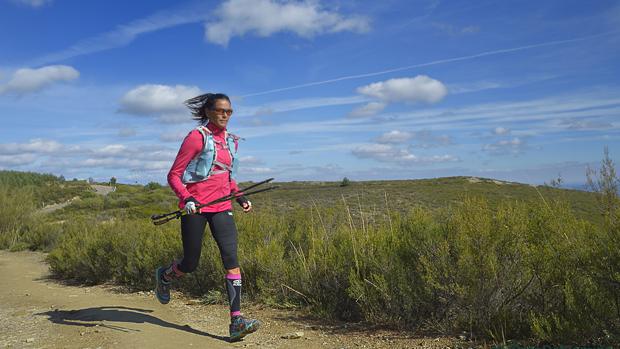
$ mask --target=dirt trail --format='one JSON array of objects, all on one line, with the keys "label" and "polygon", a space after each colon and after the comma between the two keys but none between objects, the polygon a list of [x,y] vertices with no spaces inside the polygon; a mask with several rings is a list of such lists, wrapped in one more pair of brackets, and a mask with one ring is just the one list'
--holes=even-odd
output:
[{"label": "dirt trail", "polygon": [[[389,331],[364,331],[349,327],[328,325],[304,317],[297,312],[279,311],[254,306],[244,308],[244,314],[263,320],[263,327],[258,332],[237,343],[227,343],[227,307],[223,305],[205,305],[182,297],[173,292],[173,301],[167,305],[160,305],[149,292],[133,293],[124,293],[112,286],[98,286],[90,287],[65,285],[49,278],[48,268],[44,261],[45,255],[37,252],[0,252],[0,347],[13,348],[230,348],[438,348],[454,347],[451,339],[413,338]],[[286,339],[281,337],[296,332],[304,332],[300,339]]]},{"label": "dirt trail", "polygon": [[[64,202],[47,205],[40,210],[41,213],[50,213],[61,209],[67,206],[76,200],[80,199],[79,195],[69,200]],[[102,185],[91,185],[91,187],[95,192],[97,194],[105,196],[112,192],[116,191],[115,187]]]},{"label": "dirt trail", "polygon": [[97,185],[93,184],[92,183],[91,188],[94,189],[97,194],[104,195],[104,196],[109,194],[110,193],[115,191],[115,187],[111,186],[103,185]]}]

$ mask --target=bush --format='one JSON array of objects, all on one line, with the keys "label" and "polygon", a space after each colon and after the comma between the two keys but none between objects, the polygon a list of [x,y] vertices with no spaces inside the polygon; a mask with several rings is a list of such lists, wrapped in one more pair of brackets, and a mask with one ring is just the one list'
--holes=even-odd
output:
[{"label": "bush", "polygon": [[[235,214],[239,237],[239,257],[244,279],[244,295],[278,307],[304,306],[322,316],[354,321],[362,321],[412,330],[421,329],[444,333],[468,332],[479,338],[489,338],[497,343],[509,339],[529,339],[537,342],[605,345],[620,342],[620,226],[618,219],[617,191],[601,190],[595,194],[600,205],[603,224],[594,224],[578,218],[566,200],[549,199],[553,188],[542,188],[541,195],[546,198],[536,202],[516,200],[492,201],[479,195],[468,195],[443,209],[414,206],[406,210],[390,211],[386,193],[385,204],[362,205],[363,197],[352,206],[346,202],[356,198],[346,189],[342,189],[340,202],[317,202],[311,196],[307,207],[294,205],[258,207],[252,215]],[[153,269],[183,255],[177,222],[154,227],[147,218],[150,214],[175,210],[176,199],[169,189],[119,185],[117,191],[105,197],[89,196],[48,217],[33,215],[34,190],[27,186],[16,192],[0,186],[0,247],[13,249],[36,248],[53,249],[48,257],[52,272],[60,277],[76,279],[86,283],[115,282],[137,289],[151,289]],[[206,232],[199,269],[175,284],[176,288],[193,295],[204,295],[206,302],[220,302],[225,291],[223,281],[224,271],[216,244]],[[611,161],[606,161],[596,181],[600,188],[609,188],[617,179]],[[303,194],[293,193],[290,198],[298,198]],[[329,191],[339,186],[333,182]]]}]

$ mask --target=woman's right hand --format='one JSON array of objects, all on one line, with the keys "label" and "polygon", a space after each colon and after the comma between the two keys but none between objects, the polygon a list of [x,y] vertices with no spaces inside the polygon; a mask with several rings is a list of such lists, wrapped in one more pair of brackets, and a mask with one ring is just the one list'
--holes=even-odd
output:
[{"label": "woman's right hand", "polygon": [[185,200],[185,204],[184,209],[185,210],[187,214],[195,214],[197,210],[197,206],[201,205],[200,204],[194,197],[190,197]]}]

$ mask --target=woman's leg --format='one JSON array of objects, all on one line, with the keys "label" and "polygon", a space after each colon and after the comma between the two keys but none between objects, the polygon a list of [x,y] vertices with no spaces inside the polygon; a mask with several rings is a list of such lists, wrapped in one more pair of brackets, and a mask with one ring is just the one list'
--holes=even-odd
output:
[{"label": "woman's leg", "polygon": [[216,213],[209,217],[208,221],[211,232],[218,246],[223,264],[227,272],[225,279],[230,303],[231,312],[231,316],[236,316],[240,315],[241,276],[237,255],[237,249],[238,243],[236,226],[231,211],[225,211]]},{"label": "woman's leg", "polygon": [[203,236],[207,220],[206,214],[193,214],[189,215],[185,215],[181,217],[181,228],[183,248],[183,260],[179,263],[178,268],[182,273],[190,273],[196,270],[199,263],[201,253]]},{"label": "woman's leg", "polygon": [[156,289],[155,291],[157,299],[163,304],[167,304],[170,300],[170,282],[175,279],[182,277],[185,273],[189,273],[194,271],[198,265],[201,251],[203,235],[207,220],[207,218],[200,214],[186,215],[181,217],[181,226],[184,255],[181,262],[173,261],[169,266],[156,269]]},{"label": "woman's leg", "polygon": [[223,211],[215,214],[208,220],[211,232],[217,244],[221,254],[222,261],[227,272],[225,278],[227,291],[229,299],[231,320],[230,331],[230,340],[235,341],[240,339],[244,336],[257,330],[260,325],[258,320],[245,319],[241,316],[240,307],[240,300],[242,281],[237,255],[237,248],[238,244],[236,227],[232,211]]}]

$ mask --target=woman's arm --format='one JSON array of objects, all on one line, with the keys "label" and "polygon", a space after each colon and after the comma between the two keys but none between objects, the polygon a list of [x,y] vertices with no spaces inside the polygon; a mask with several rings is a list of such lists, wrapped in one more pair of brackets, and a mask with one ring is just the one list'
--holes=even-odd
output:
[{"label": "woman's arm", "polygon": [[169,172],[167,178],[168,183],[179,199],[183,201],[191,197],[191,195],[182,182],[182,177],[185,170],[190,161],[202,150],[203,144],[202,136],[198,131],[194,130],[187,135],[184,140]]}]

